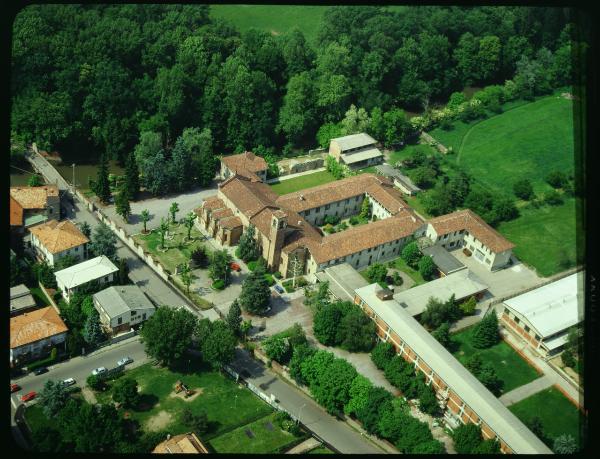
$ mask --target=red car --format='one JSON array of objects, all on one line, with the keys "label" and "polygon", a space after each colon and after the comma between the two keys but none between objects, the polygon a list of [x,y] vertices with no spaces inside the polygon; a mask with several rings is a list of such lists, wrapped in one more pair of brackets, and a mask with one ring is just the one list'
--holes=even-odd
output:
[{"label": "red car", "polygon": [[229,264],[231,265],[230,266],[233,271],[241,272],[241,268],[240,265],[234,262],[233,262]]},{"label": "red car", "polygon": [[21,387],[17,384],[10,384],[11,393],[17,392],[17,391],[21,390]]},{"label": "red car", "polygon": [[22,402],[26,402],[31,400],[35,398],[37,394],[36,393],[35,391],[32,391],[20,397]]}]

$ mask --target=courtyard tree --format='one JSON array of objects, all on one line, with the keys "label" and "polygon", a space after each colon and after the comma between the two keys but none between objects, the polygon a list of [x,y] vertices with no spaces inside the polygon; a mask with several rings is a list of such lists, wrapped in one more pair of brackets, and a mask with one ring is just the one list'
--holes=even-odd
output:
[{"label": "courtyard tree", "polygon": [[146,234],[147,232],[147,223],[150,219],[150,214],[148,209],[143,209],[140,214],[140,218],[143,224],[143,233]]},{"label": "courtyard tree", "polygon": [[486,439],[481,442],[474,451],[475,454],[485,454],[489,455],[494,454],[501,454],[500,443],[495,439]]},{"label": "courtyard tree", "polygon": [[[379,433],[379,422],[384,412],[392,409],[391,405],[393,398],[392,394],[382,387],[372,386],[368,390],[364,397],[365,399],[356,410],[356,417],[360,420],[367,432],[371,434],[375,433]],[[352,382],[354,383],[358,377]]]},{"label": "courtyard tree", "polygon": [[287,364],[291,357],[292,349],[288,339],[281,336],[272,336],[263,342],[263,347],[267,356],[271,359],[276,361],[282,364]]},{"label": "courtyard tree", "polygon": [[416,268],[419,261],[422,255],[416,241],[414,241],[404,246],[401,252],[401,257],[407,264],[409,267]]},{"label": "courtyard tree", "polygon": [[262,269],[256,269],[247,276],[242,285],[242,290],[238,299],[241,306],[248,313],[257,315],[264,314],[269,307],[271,294],[269,286]]},{"label": "courtyard tree", "polygon": [[186,292],[189,296],[190,290],[190,286],[192,282],[192,273],[188,263],[184,263],[181,265],[180,276],[181,280],[184,285],[186,288]]},{"label": "courtyard tree", "polygon": [[482,441],[481,429],[478,425],[471,423],[467,424],[462,424],[453,431],[452,436],[454,443],[455,449],[458,454],[473,454]]},{"label": "courtyard tree", "polygon": [[305,295],[304,304],[310,307],[314,312],[330,304],[329,282],[327,281],[317,283],[316,288],[306,288]]},{"label": "courtyard tree", "polygon": [[212,322],[208,319],[203,319],[198,322],[197,332],[199,347],[202,354],[203,361],[209,364],[216,369],[220,369],[224,365],[230,363],[233,359],[235,355],[235,348],[237,344],[237,340],[233,332],[224,320],[216,320]]},{"label": "courtyard tree", "polygon": [[41,407],[44,414],[48,419],[54,418],[64,407],[67,403],[70,397],[66,388],[62,383],[62,381],[57,381],[47,380],[44,385],[38,396],[38,402]]},{"label": "courtyard tree", "polygon": [[252,328],[253,326],[252,321],[250,320],[244,320],[241,325],[240,327],[240,331],[242,339],[244,342],[247,338],[248,334]]},{"label": "courtyard tree", "polygon": [[423,384],[420,388],[418,396],[419,402],[419,409],[424,413],[434,416],[440,412],[440,408],[434,390],[431,385],[427,385]]},{"label": "courtyard tree", "polygon": [[318,309],[314,314],[313,323],[313,331],[315,336],[320,343],[329,346],[334,346],[339,344],[338,335],[340,323],[346,314],[351,304],[352,303],[337,301],[323,308]]},{"label": "courtyard tree", "polygon": [[126,377],[117,380],[114,384],[112,391],[112,397],[115,402],[120,403],[126,408],[136,408],[140,400],[140,395],[138,391],[138,384],[136,380],[130,377]]},{"label": "courtyard tree", "polygon": [[122,186],[119,191],[115,199],[115,207],[116,213],[122,217],[128,223],[128,219],[131,214],[131,209],[129,201],[129,197],[128,192],[126,188]]},{"label": "courtyard tree", "polygon": [[170,207],[169,210],[170,215],[171,213],[172,220],[172,224],[175,224],[176,222],[176,215],[178,211],[179,213],[179,206],[177,202],[173,202]]},{"label": "courtyard tree", "polygon": [[169,225],[168,220],[167,220],[163,217],[162,216],[160,225],[157,229],[161,239],[160,248],[163,249],[165,248],[165,238],[168,233],[169,229]]},{"label": "courtyard tree", "polygon": [[356,411],[363,409],[368,402],[370,389],[374,386],[369,379],[360,374],[358,374],[356,378],[352,381],[349,391],[350,398],[348,402],[344,407],[344,413],[350,415],[356,415]]},{"label": "courtyard tree", "polygon": [[445,303],[434,297],[430,297],[427,304],[424,312],[422,313],[420,321],[424,325],[434,329],[438,327],[445,322],[453,323],[454,322],[462,317],[462,312],[458,304],[455,299],[454,293]]},{"label": "courtyard tree", "polygon": [[449,331],[450,329],[450,325],[448,322],[444,322],[435,330],[431,333],[434,338],[441,344],[446,348],[448,348],[451,346],[452,342]]},{"label": "courtyard tree", "polygon": [[479,349],[488,348],[498,343],[500,339],[500,336],[498,328],[498,320],[494,311],[491,311],[477,324],[473,330],[471,337],[471,342],[473,346]]},{"label": "courtyard tree", "polygon": [[228,313],[225,320],[228,325],[232,331],[236,336],[240,336],[241,332],[242,317],[241,313],[241,309],[239,303],[236,298],[230,306]]},{"label": "courtyard tree", "polygon": [[165,306],[161,306],[156,309],[154,314],[142,325],[140,333],[142,343],[144,344],[146,353],[165,365],[169,366],[180,359],[192,342],[192,335],[196,327],[197,319],[195,316],[185,309],[176,309]]},{"label": "courtyard tree", "polygon": [[185,226],[187,230],[187,240],[191,242],[191,231],[194,225],[196,219],[196,215],[194,212],[190,212],[186,215],[185,220]]},{"label": "courtyard tree", "polygon": [[365,274],[369,282],[373,283],[384,282],[386,278],[387,274],[387,269],[385,265],[378,263],[370,265]]},{"label": "courtyard tree", "polygon": [[229,283],[232,259],[228,251],[224,249],[222,250],[216,250],[212,252],[210,256],[209,273],[209,277],[215,282],[222,281],[225,286]]},{"label": "courtyard tree", "polygon": [[115,261],[117,257],[117,246],[116,248],[117,238],[109,226],[102,222],[100,222],[95,228],[93,233],[92,240],[90,247],[91,250],[95,256],[99,256],[103,255],[113,261]]},{"label": "courtyard tree", "polygon": [[362,219],[369,219],[371,216],[371,207],[369,199],[365,197],[361,205],[361,210],[359,216]]},{"label": "courtyard tree", "polygon": [[422,256],[418,263],[418,267],[420,275],[426,280],[430,280],[434,277],[436,272],[437,272],[437,268],[435,264],[430,256]]},{"label": "courtyard tree", "polygon": [[534,193],[533,187],[529,179],[523,179],[516,181],[513,185],[513,191],[516,197],[525,200],[529,200],[533,197]]},{"label": "courtyard tree", "polygon": [[249,225],[240,238],[239,243],[239,255],[242,260],[247,263],[247,262],[256,260],[260,256],[259,248],[257,242],[255,238],[255,229],[254,225]]}]

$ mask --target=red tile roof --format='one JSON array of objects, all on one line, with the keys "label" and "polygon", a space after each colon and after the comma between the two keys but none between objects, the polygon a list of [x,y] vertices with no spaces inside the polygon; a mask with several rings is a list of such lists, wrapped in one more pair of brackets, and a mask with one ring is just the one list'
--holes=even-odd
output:
[{"label": "red tile roof", "polygon": [[258,156],[251,152],[246,152],[236,155],[225,156],[221,160],[229,169],[241,173],[247,171],[253,173],[263,171],[268,169],[268,165],[262,157]]},{"label": "red tile roof", "polygon": [[10,348],[12,349],[44,339],[68,331],[67,327],[56,312],[53,307],[49,306],[44,308],[21,314],[10,319]]},{"label": "red tile roof", "polygon": [[23,207],[10,195],[10,226],[23,226]]}]

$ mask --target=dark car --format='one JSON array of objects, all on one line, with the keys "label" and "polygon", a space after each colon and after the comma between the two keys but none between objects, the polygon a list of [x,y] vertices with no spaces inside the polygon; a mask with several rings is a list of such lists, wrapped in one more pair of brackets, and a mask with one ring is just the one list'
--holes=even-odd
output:
[{"label": "dark car", "polygon": [[36,375],[40,375],[45,373],[49,371],[47,367],[41,367],[36,369],[32,372]]},{"label": "dark car", "polygon": [[279,294],[283,294],[284,293],[284,289],[279,285],[275,285],[274,288]]}]

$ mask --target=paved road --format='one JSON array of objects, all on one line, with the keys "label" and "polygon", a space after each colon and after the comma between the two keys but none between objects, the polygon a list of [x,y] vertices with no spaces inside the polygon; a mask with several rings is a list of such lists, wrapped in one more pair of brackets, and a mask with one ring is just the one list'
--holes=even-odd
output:
[{"label": "paved road", "polygon": [[[117,252],[119,257],[126,259],[130,270],[129,278],[137,285],[158,305],[166,305],[175,307],[181,305],[200,317],[207,317],[212,320],[219,318],[213,310],[203,314],[193,308],[190,304],[182,295],[175,291],[144,262],[138,258],[134,252],[117,239]],[[89,211],[85,205],[75,198],[72,205],[64,200],[60,201],[65,209],[65,217],[76,223],[88,222],[92,229],[99,225],[99,220]],[[27,157],[45,177],[48,182],[55,184],[62,190],[68,190],[69,186],[52,165],[38,155],[32,154]]]},{"label": "paved road", "polygon": [[237,371],[247,370],[251,376],[246,379],[267,394],[273,394],[279,401],[280,405],[295,415],[306,425],[343,454],[384,454],[382,450],[345,423],[330,415],[312,399],[291,385],[281,380],[261,363],[254,360],[244,351],[236,348],[236,359],[231,366]]},{"label": "paved road", "polygon": [[499,397],[499,399],[505,406],[509,406],[522,400],[542,390],[552,386],[554,383],[550,377],[546,376],[542,376],[527,384],[516,388],[509,392]]}]

